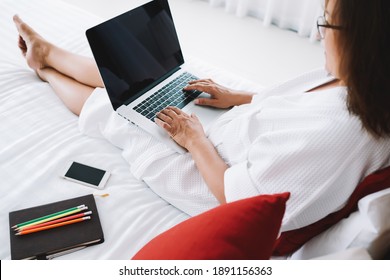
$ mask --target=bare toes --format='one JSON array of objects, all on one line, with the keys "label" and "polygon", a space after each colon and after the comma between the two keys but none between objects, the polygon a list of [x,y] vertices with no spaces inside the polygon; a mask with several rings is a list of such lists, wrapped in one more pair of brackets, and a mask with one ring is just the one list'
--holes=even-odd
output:
[{"label": "bare toes", "polygon": [[48,54],[49,50],[49,43],[45,40],[27,24],[17,15],[12,18],[19,33],[18,46],[22,52],[26,59],[27,63],[29,67],[36,71],[38,69],[43,68],[47,66],[46,62],[46,58]]}]

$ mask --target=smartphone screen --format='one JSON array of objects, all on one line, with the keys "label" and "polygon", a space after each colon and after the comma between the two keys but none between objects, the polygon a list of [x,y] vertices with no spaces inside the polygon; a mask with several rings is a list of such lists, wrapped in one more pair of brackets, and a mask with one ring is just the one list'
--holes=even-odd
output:
[{"label": "smartphone screen", "polygon": [[107,171],[103,170],[85,165],[75,162],[73,162],[68,170],[65,175],[65,177],[72,178],[76,180],[84,182],[92,185],[99,186],[100,183],[104,176],[106,172]]}]

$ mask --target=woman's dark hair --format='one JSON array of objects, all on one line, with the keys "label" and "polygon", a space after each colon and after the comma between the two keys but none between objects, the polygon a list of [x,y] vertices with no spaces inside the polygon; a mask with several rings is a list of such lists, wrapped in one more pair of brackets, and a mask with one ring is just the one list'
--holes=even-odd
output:
[{"label": "woman's dark hair", "polygon": [[336,0],[332,18],[336,19],[337,25],[342,27],[336,37],[336,42],[341,59],[339,72],[341,78],[346,84],[348,90],[347,105],[349,112],[359,117],[364,128],[377,138],[390,136],[390,0]]}]

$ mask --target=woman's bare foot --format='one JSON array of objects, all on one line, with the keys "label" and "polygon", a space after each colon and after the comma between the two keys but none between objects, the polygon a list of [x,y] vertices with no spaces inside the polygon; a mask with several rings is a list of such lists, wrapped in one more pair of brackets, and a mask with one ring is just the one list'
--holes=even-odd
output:
[{"label": "woman's bare foot", "polygon": [[47,67],[46,59],[49,53],[51,46],[51,44],[43,38],[37,33],[28,25],[22,21],[18,15],[14,15],[13,19],[19,34],[19,38],[18,45],[26,59],[28,66],[34,70],[38,75],[42,79],[38,71],[43,68]]},{"label": "woman's bare foot", "polygon": [[53,69],[51,68],[45,67],[43,68],[39,68],[35,70],[36,75],[43,81],[46,82],[48,82],[47,78],[46,75],[47,77],[47,72],[51,70],[49,69]]}]

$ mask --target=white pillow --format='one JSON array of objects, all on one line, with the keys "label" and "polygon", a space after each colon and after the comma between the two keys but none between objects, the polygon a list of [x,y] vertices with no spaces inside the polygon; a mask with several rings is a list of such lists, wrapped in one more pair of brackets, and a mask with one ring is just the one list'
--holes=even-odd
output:
[{"label": "white pillow", "polygon": [[362,248],[351,248],[340,252],[331,254],[317,258],[314,259],[321,260],[370,260],[372,259],[370,255],[368,253],[366,249]]},{"label": "white pillow", "polygon": [[311,259],[343,251],[349,248],[366,248],[373,259],[382,258],[386,252],[390,251],[390,186],[389,188],[369,195],[361,199],[358,203],[358,210],[351,214],[349,217],[342,220],[327,230],[309,241],[289,257],[291,259]]},{"label": "white pillow", "polygon": [[383,190],[361,199],[358,204],[359,210],[365,221],[365,226],[358,236],[353,240],[349,247],[366,247],[372,258],[377,259],[382,258],[386,253],[390,251],[390,187],[389,189]]}]

